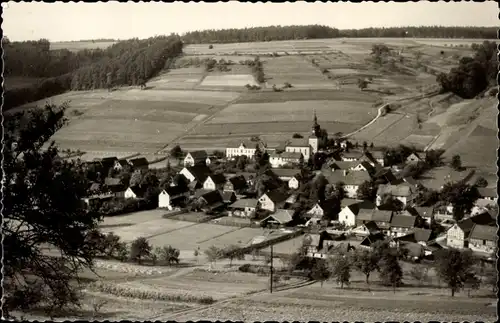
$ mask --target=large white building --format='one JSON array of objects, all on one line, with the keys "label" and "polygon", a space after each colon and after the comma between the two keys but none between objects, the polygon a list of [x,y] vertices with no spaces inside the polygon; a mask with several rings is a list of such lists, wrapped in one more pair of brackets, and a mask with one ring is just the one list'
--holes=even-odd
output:
[{"label": "large white building", "polygon": [[263,142],[255,142],[243,141],[236,144],[232,144],[228,147],[226,149],[226,157],[230,159],[234,158],[237,156],[246,156],[250,159],[253,159],[256,151],[256,146],[259,145],[260,149],[265,152],[266,146]]}]

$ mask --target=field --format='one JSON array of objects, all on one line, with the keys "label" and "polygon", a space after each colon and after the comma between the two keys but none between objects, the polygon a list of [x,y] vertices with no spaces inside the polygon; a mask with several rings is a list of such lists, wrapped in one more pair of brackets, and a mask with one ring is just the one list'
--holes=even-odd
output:
[{"label": "field", "polygon": [[28,87],[39,82],[39,81],[43,80],[42,78],[22,77],[7,77],[9,78],[4,78],[4,89],[9,90]]},{"label": "field", "polygon": [[205,77],[202,82],[200,86],[207,87],[243,87],[248,84],[249,85],[258,85],[253,76],[245,74],[233,74],[229,75],[210,75]]},{"label": "field", "polygon": [[108,47],[116,43],[115,41],[102,41],[104,42],[96,41],[98,42],[90,41],[77,41],[73,42],[50,42],[50,49],[53,50],[66,49],[72,51],[77,51],[87,49],[103,49]]}]

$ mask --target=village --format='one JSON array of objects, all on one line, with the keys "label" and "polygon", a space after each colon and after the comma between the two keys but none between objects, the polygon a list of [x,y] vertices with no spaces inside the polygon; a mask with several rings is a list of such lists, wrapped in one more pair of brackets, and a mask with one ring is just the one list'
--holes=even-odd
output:
[{"label": "village", "polygon": [[[378,242],[385,241],[404,251],[409,260],[433,259],[434,252],[444,248],[470,249],[476,256],[488,262],[493,261],[496,243],[497,198],[495,188],[487,188],[486,180],[476,174],[475,170],[465,169],[460,164],[459,156],[447,163],[442,160],[439,151],[419,151],[407,146],[376,148],[366,142],[353,144],[346,138],[330,138],[320,126],[314,113],[310,135],[307,139],[297,134],[283,144],[271,146],[257,138],[227,146],[225,153],[200,151],[182,152],[178,146],[170,153],[178,159],[178,167],[172,167],[168,159],[164,170],[149,169],[146,158],[129,159],[106,158],[87,163],[88,168],[97,173],[97,180],[90,187],[85,203],[108,216],[155,208],[169,212],[190,214],[195,222],[202,218],[221,224],[286,230],[299,233],[309,257],[324,258],[335,248],[371,248]],[[466,200],[457,198],[457,191],[471,188],[475,191]],[[432,172],[436,175],[432,178],[422,175]],[[289,239],[298,239],[295,233]],[[101,174],[109,174],[103,180]]]}]

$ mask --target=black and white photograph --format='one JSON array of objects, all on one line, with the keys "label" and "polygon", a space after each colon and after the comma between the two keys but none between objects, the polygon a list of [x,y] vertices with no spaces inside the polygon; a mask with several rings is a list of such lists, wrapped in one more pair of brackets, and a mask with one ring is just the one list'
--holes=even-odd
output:
[{"label": "black and white photograph", "polygon": [[2,319],[13,321],[165,321],[412,322],[497,322],[498,204],[497,199],[499,3],[495,2],[254,2],[24,2],[2,1],[2,288]]}]

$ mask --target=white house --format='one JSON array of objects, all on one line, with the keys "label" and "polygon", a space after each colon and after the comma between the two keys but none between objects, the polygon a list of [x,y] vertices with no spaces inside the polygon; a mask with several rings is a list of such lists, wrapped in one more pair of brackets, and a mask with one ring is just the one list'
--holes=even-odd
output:
[{"label": "white house", "polygon": [[348,227],[352,227],[356,225],[356,218],[360,211],[361,210],[372,210],[375,205],[368,201],[357,200],[343,199],[341,206],[341,211],[339,212],[338,219],[339,222],[344,224]]},{"label": "white house", "polygon": [[209,175],[206,179],[203,184],[203,189],[210,190],[222,190],[224,187],[225,182],[226,184],[226,179],[223,174],[212,174],[214,175]]},{"label": "white house", "polygon": [[172,210],[173,206],[175,200],[177,200],[181,198],[186,198],[189,196],[189,192],[185,188],[178,186],[170,186],[160,192],[158,199],[158,207],[161,208],[166,208],[170,210]]},{"label": "white house", "polygon": [[184,166],[193,166],[199,164],[205,164],[206,166],[206,163],[208,156],[207,152],[203,150],[198,150],[200,151],[194,151],[188,152],[185,158],[184,159]]},{"label": "white house", "polygon": [[287,195],[278,191],[270,191],[272,192],[265,193],[259,198],[260,206],[261,208],[269,211],[274,212],[279,208],[281,208],[285,203],[288,197]]},{"label": "white house", "polygon": [[302,158],[302,154],[298,152],[284,152],[280,154],[274,154],[270,155],[269,161],[271,165],[272,168],[277,168],[281,167],[285,165],[295,165],[299,164]]},{"label": "white house", "polygon": [[330,184],[334,185],[340,182],[344,183],[344,189],[348,198],[356,198],[358,190],[360,185],[366,181],[370,181],[371,177],[369,173],[365,171],[353,171],[349,172],[345,170],[337,172],[334,172],[325,176]]},{"label": "white house", "polygon": [[143,198],[145,193],[146,193],[146,188],[144,187],[138,186],[128,187],[124,194],[124,198],[127,199],[132,199],[130,198],[137,199]]},{"label": "white house", "polygon": [[300,180],[299,182],[300,177],[297,175],[293,176],[288,182],[288,187],[291,189],[298,189],[300,186]]},{"label": "white house", "polygon": [[309,143],[308,139],[304,139],[302,138],[300,139],[292,139],[288,141],[285,147],[285,152],[294,153],[301,153],[303,157],[306,162],[308,161],[311,155],[311,147]]},{"label": "white house", "polygon": [[406,160],[406,163],[419,163],[417,162],[422,161],[422,158],[417,153],[413,153],[409,155]]},{"label": "white house", "polygon": [[211,171],[207,166],[203,165],[194,165],[196,166],[191,166],[185,167],[178,173],[183,175],[188,179],[190,183],[196,180],[200,183],[204,183],[207,177],[213,173]]},{"label": "white house", "polygon": [[488,254],[494,252],[494,249],[497,244],[496,242],[498,238],[497,233],[497,226],[481,225],[475,224],[470,233],[469,238],[469,247],[472,251],[484,253]]},{"label": "white house", "polygon": [[246,217],[250,217],[255,211],[257,206],[258,200],[254,199],[240,199],[229,205],[229,209],[231,210],[228,215],[231,216]]},{"label": "white house", "polygon": [[356,165],[351,167],[350,170],[354,171],[358,171],[373,172],[374,170],[374,168],[369,162],[365,161],[361,161],[363,162],[356,163]]},{"label": "white house", "polygon": [[455,223],[446,233],[446,243],[448,247],[456,248],[461,249],[468,247],[468,243],[467,238],[473,225],[473,221],[460,221],[459,223]]},{"label": "white house", "polygon": [[123,170],[126,166],[131,166],[128,162],[128,161],[124,159],[119,159],[121,160],[116,160],[113,167],[115,169],[113,170],[119,171]]},{"label": "white house", "polygon": [[256,150],[256,146],[259,145],[259,148],[263,151],[265,151],[266,147],[266,145],[262,142],[261,141],[257,142],[252,142],[244,141],[236,144],[232,144],[227,147],[226,150],[226,156],[228,159],[232,159],[237,156],[246,156],[250,159],[254,158],[254,157]]},{"label": "white house", "polygon": [[497,193],[495,188],[478,188],[479,197],[476,201],[475,204],[478,206],[484,206],[497,204]]}]

